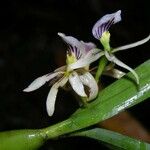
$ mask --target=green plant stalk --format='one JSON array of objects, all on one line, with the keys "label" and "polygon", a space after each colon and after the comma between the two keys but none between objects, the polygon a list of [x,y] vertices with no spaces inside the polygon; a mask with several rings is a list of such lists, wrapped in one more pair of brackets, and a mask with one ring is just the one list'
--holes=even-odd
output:
[{"label": "green plant stalk", "polygon": [[43,142],[49,139],[57,138],[58,137],[65,134],[70,133],[97,123],[104,120],[109,118],[117,114],[125,109],[137,104],[150,97],[150,70],[149,72],[150,64],[150,60],[137,67],[136,71],[140,78],[140,82],[139,89],[138,91],[135,83],[128,79],[126,78],[134,79],[130,72],[126,77],[116,81],[116,82],[106,88],[102,91],[99,94],[97,99],[90,104],[89,104],[87,108],[81,108],[79,109],[68,119],[55,125],[43,129],[35,130],[21,130],[4,132],[0,133],[0,150],[30,150],[38,148],[39,146],[43,144]]},{"label": "green plant stalk", "polygon": [[104,56],[102,57],[100,58],[102,59],[100,59],[97,71],[95,77],[96,82],[98,83],[103,72],[108,62],[107,58]]},{"label": "green plant stalk", "polygon": [[46,139],[45,140],[44,134],[41,134],[43,133],[39,131],[41,130],[15,130],[13,131],[9,131],[1,132],[0,135],[0,150],[35,150],[41,146],[42,146]]}]

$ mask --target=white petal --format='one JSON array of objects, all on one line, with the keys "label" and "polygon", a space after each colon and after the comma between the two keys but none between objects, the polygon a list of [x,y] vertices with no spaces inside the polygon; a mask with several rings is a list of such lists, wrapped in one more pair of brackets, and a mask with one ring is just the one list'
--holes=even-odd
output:
[{"label": "white petal", "polygon": [[56,72],[65,72],[66,68],[66,66],[62,66],[60,67],[53,71]]},{"label": "white petal", "polygon": [[69,81],[73,89],[79,96],[83,97],[87,97],[87,96],[84,90],[84,87],[77,73],[76,72],[72,72],[69,77]]},{"label": "white petal", "polygon": [[66,77],[62,79],[54,84],[51,88],[49,93],[47,97],[46,106],[48,115],[51,116],[53,115],[55,108],[55,103],[58,91],[59,86],[60,87],[63,87],[66,83],[68,81],[68,77],[67,79]]},{"label": "white petal", "polygon": [[119,79],[125,75],[125,73],[117,69],[113,68],[108,70],[107,70],[103,72],[103,76],[104,75],[110,76],[114,78]]},{"label": "white petal", "polygon": [[135,76],[137,83],[138,85],[139,83],[139,78],[136,72],[131,68],[122,62],[113,55],[109,56],[111,55],[106,51],[105,50],[105,55],[108,60],[112,62],[113,62],[119,66],[128,70]]},{"label": "white petal", "polygon": [[85,67],[89,65],[100,58],[100,57],[104,55],[104,54],[103,50],[102,52],[100,52],[96,54],[93,55],[92,53],[86,57],[80,59],[74,63],[69,65],[68,66],[68,71],[71,70],[72,70]]},{"label": "white petal", "polygon": [[115,52],[128,49],[141,45],[145,43],[150,40],[150,35],[144,39],[141,40],[134,43],[123,46],[117,47],[119,48],[114,48],[112,52]]},{"label": "white petal", "polygon": [[28,87],[23,90],[25,92],[30,92],[35,90],[39,88],[45,84],[47,82],[55,77],[60,74],[62,74],[62,72],[55,72],[57,73],[48,74],[44,75],[40,77],[39,77],[32,82]]},{"label": "white petal", "polygon": [[93,76],[88,72],[86,72],[86,73],[80,76],[80,78],[83,84],[89,87],[89,97],[88,101],[93,100],[95,97],[96,99],[96,97],[98,93],[98,86]]}]

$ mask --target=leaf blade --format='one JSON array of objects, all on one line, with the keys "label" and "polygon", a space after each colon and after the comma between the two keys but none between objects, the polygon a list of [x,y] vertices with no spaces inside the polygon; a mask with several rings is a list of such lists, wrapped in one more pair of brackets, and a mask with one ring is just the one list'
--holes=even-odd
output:
[{"label": "leaf blade", "polygon": [[150,144],[147,143],[130,137],[120,134],[119,133],[104,129],[98,128],[93,129],[79,132],[78,132],[70,135],[73,136],[82,136],[91,138],[96,140],[101,141],[121,149],[132,150],[149,150],[150,148]]},{"label": "leaf blade", "polygon": [[[112,84],[106,88],[101,92],[100,93],[98,97],[88,108],[84,109],[81,108],[78,110],[71,116],[73,119],[78,118],[77,120],[85,120],[81,122],[83,123],[87,120],[89,121],[86,123],[91,125],[100,121],[102,121],[109,118],[128,108],[141,102],[150,97],[150,68],[150,60],[149,60],[136,69],[136,70],[140,77],[141,83],[140,81],[139,87],[140,85],[140,89],[138,92],[137,88],[134,83],[127,79],[121,79]],[[133,77],[130,72],[127,76],[127,78],[133,78]],[[92,119],[92,120],[90,119],[91,117]]]}]

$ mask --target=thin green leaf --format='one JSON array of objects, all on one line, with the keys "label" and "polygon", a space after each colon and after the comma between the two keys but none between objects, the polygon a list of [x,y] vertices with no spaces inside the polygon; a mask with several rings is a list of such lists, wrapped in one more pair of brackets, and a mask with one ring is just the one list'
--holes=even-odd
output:
[{"label": "thin green leaf", "polygon": [[94,124],[109,118],[128,108],[141,102],[150,97],[150,60],[148,61],[137,68],[136,71],[139,76],[140,80],[140,83],[137,88],[137,86],[132,75],[130,73],[122,79],[118,80],[106,88],[99,94],[97,99],[90,104],[88,108],[82,109],[84,108],[81,108],[71,116],[75,123],[81,126],[86,126]]},{"label": "thin green leaf", "polygon": [[110,144],[115,147],[112,148],[116,150],[116,149],[133,150],[149,150],[150,148],[150,144],[147,143],[130,137],[108,130],[99,128],[95,128],[97,129],[93,129],[85,131],[79,132],[72,134],[70,135],[73,136],[83,136],[95,139],[99,141],[105,142],[105,143]]}]

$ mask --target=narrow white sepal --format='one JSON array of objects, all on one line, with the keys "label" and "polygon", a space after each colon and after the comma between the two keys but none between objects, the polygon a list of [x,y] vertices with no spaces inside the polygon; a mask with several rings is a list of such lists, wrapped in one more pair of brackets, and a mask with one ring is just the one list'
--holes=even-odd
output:
[{"label": "narrow white sepal", "polygon": [[52,86],[49,93],[47,97],[46,106],[47,112],[49,116],[52,116],[54,112],[55,108],[55,103],[58,91],[59,86],[60,87],[62,87],[67,83],[68,79],[69,78],[64,77],[66,78],[63,78],[61,79]]},{"label": "narrow white sepal", "polygon": [[77,73],[75,71],[73,72],[69,75],[69,81],[73,89],[79,96],[83,97],[87,97],[87,96],[85,92],[84,87]]},{"label": "narrow white sepal", "polygon": [[62,66],[54,70],[54,72],[63,72],[64,73],[66,69],[66,65]]},{"label": "narrow white sepal", "polygon": [[150,35],[144,39],[141,40],[134,43],[133,43],[123,46],[118,47],[113,49],[112,51],[113,53],[119,51],[129,49],[135,47],[136,47],[145,43],[149,41],[150,39]]},{"label": "narrow white sepal", "polygon": [[89,86],[89,96],[88,101],[93,100],[95,97],[96,99],[96,97],[98,93],[98,86],[93,76],[88,72],[86,72],[86,73],[80,76],[80,78],[83,84],[87,86],[88,88]]},{"label": "narrow white sepal", "polygon": [[139,84],[139,78],[136,72],[131,68],[118,59],[113,55],[109,56],[111,55],[106,51],[105,50],[105,55],[108,60],[112,62],[113,62],[119,66],[128,70],[129,71],[135,76],[137,84]]},{"label": "narrow white sepal", "polygon": [[57,73],[48,74],[44,75],[40,77],[39,77],[32,82],[28,87],[23,90],[25,92],[30,92],[35,90],[39,88],[45,84],[47,82],[55,77],[59,74],[62,74],[62,72],[55,72]]},{"label": "narrow white sepal", "polygon": [[103,76],[104,75],[110,76],[114,78],[119,79],[125,75],[125,73],[117,69],[113,68],[112,69],[106,70],[103,72]]}]

